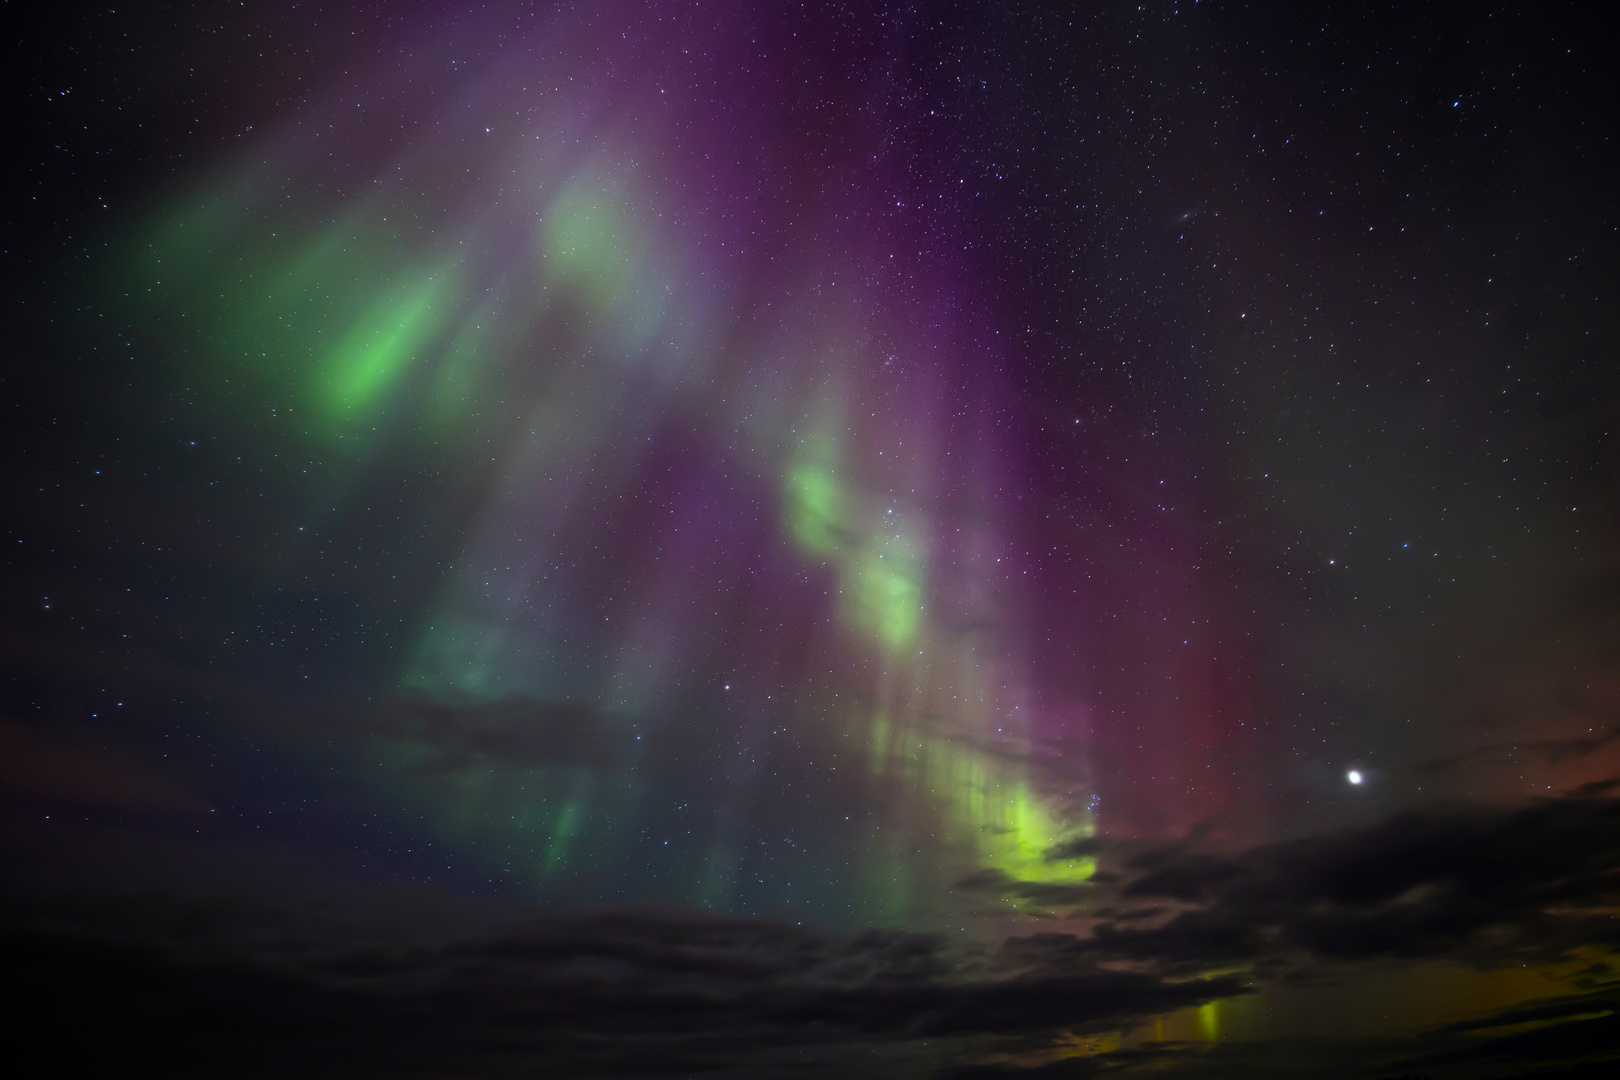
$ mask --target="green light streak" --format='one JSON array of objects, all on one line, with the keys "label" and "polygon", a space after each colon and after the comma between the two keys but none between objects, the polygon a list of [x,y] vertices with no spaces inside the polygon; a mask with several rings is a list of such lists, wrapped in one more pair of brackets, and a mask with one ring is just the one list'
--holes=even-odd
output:
[{"label": "green light streak", "polygon": [[355,320],[326,357],[316,381],[316,401],[329,418],[352,418],[377,404],[391,390],[411,363],[418,359],[447,322],[448,274],[416,273],[390,289]]},{"label": "green light streak", "polygon": [[790,466],[785,477],[784,506],[788,533],[802,549],[811,555],[832,556],[838,552],[841,539],[850,535],[844,517],[844,503],[842,491],[829,464],[816,460],[805,460]]},{"label": "green light streak", "polygon": [[908,647],[915,639],[922,612],[921,561],[910,555],[903,540],[894,538],[875,542],[860,559],[849,567],[850,587],[845,591],[853,596],[853,621],[875,635],[888,650],[897,651]]},{"label": "green light streak", "polygon": [[[915,709],[896,697],[872,710],[864,732],[872,777],[880,801],[903,791],[901,803],[927,812],[930,837],[978,868],[999,870],[1010,882],[1079,885],[1096,874],[1093,858],[1048,861],[1046,853],[1062,843],[1092,834],[1091,821],[1073,821],[1054,799],[1039,794],[1022,761],[998,758],[945,731],[953,724],[917,721]],[[842,616],[849,627],[871,640],[885,660],[905,672],[923,652],[949,659],[952,648],[931,638],[927,621],[924,550],[915,527],[895,507],[861,510],[867,504],[840,476],[833,439],[812,433],[782,472],[783,529],[799,551],[832,567],[838,578]],[[915,915],[914,881],[909,850],[898,849],[863,874],[863,893],[883,918]],[[973,684],[979,661],[958,653],[956,675]],[[1005,897],[1011,907],[1040,913],[1044,906],[1017,895]],[[985,700],[982,693],[953,694],[952,701]],[[971,711],[956,718],[965,728],[977,726]],[[907,822],[907,832],[918,830],[921,823]],[[917,678],[937,683],[937,674]],[[821,430],[837,430],[830,421]]]},{"label": "green light streak", "polygon": [[904,524],[891,512],[872,525],[883,527],[884,533],[861,540],[861,531],[853,526],[850,499],[831,461],[831,453],[805,453],[789,464],[784,474],[782,503],[785,530],[803,553],[830,561],[837,569],[849,623],[875,638],[886,652],[897,653],[912,645],[920,628],[924,598],[922,561],[915,550],[917,546],[904,532]]},{"label": "green light streak", "polygon": [[[478,312],[462,314],[465,246],[394,223],[417,219],[407,206],[361,208],[315,225],[281,206],[249,201],[224,188],[180,198],[131,227],[95,268],[105,302],[141,337],[184,360],[175,373],[198,402],[230,417],[260,422],[273,410],[279,436],[318,441],[323,451],[365,452],[379,417],[387,415],[396,427],[438,437],[464,417],[475,415],[504,389],[489,379],[488,355],[526,330],[544,306],[534,287],[534,264],[523,265],[491,286],[499,301],[483,296]],[[491,334],[497,304],[509,329],[504,336]]]},{"label": "green light streak", "polygon": [[[889,709],[879,707],[870,718],[868,736],[874,781],[880,791],[904,790],[908,802],[920,801],[931,808],[937,824],[935,835],[978,867],[999,870],[1012,880],[1025,883],[1079,885],[1091,879],[1097,868],[1093,857],[1049,861],[1045,854],[1059,844],[1094,834],[1090,820],[1077,823],[1067,818],[1052,799],[1042,797],[1026,776],[1021,762],[992,757],[979,749],[919,727],[895,722]],[[871,897],[886,909],[894,904],[886,893],[890,879],[879,873]],[[1043,911],[1043,905],[1012,896],[1007,905],[1015,910]]]},{"label": "green light streak", "polygon": [[552,836],[547,848],[543,864],[542,875],[548,876],[557,870],[564,864],[569,849],[578,834],[581,806],[578,801],[570,799],[564,806],[552,828]]}]

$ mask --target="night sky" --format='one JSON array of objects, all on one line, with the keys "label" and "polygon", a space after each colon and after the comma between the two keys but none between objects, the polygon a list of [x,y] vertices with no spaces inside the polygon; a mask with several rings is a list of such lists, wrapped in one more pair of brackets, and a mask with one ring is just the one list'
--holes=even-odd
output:
[{"label": "night sky", "polygon": [[63,1075],[158,1068],[173,1076],[1597,1077],[1620,1056],[1620,387],[1620,198],[1611,42],[1593,5],[1152,3],[1035,5],[250,3],[8,6],[7,95],[0,609],[0,941],[15,1041]]}]

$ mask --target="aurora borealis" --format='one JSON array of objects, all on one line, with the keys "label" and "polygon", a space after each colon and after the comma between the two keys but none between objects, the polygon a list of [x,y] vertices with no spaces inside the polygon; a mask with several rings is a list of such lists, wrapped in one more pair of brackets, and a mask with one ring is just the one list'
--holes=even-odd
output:
[{"label": "aurora borealis", "polygon": [[9,212],[7,690],[2,713],[9,978],[33,1002],[26,1026],[93,1069],[144,1061],[184,1075],[1595,1076],[1615,1054],[1620,843],[1614,416],[1615,161],[1592,36],[1579,13],[1193,4],[856,8],[738,4],[406,5],[354,10],[253,4],[39,15],[13,48],[27,198]]}]

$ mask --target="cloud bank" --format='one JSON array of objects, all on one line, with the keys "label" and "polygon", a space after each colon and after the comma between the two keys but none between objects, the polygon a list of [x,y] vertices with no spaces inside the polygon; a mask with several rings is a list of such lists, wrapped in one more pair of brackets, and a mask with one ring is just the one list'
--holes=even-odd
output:
[{"label": "cloud bank", "polygon": [[[981,874],[959,888],[1077,907],[1049,933],[1014,934],[992,949],[941,934],[878,929],[839,937],[785,922],[652,907],[524,915],[440,941],[376,926],[361,910],[335,918],[305,908],[163,898],[9,903],[4,966],[20,1007],[18,1028],[74,1070],[160,1062],[175,1075],[881,1075],[1259,1075],[1298,1067],[1322,1075],[1377,1075],[1379,1069],[1461,1076],[1510,1075],[1504,1068],[1572,1066],[1616,1056],[1620,970],[1608,959],[1620,934],[1620,804],[1610,783],[1514,807],[1449,806],[1405,813],[1367,828],[1225,854],[1192,841],[1141,850],[1095,840],[1052,857],[1100,857],[1104,868],[1092,888],[1049,895],[1032,883]],[[1270,988],[1340,983],[1435,963],[1484,972],[1530,965],[1551,972],[1546,996],[1396,1037],[1283,1041],[1147,1038],[1157,1019],[1212,1003],[1264,996]]]}]

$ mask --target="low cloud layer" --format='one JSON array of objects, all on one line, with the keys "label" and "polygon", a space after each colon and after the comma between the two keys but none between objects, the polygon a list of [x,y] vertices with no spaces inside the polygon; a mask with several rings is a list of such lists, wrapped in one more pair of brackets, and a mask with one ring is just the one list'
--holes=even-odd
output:
[{"label": "low cloud layer", "polygon": [[[944,935],[878,929],[839,938],[789,924],[671,908],[551,913],[444,940],[377,931],[357,912],[341,924],[301,911],[167,900],[13,903],[6,914],[6,969],[27,1014],[20,1025],[86,1067],[159,1060],[178,1073],[353,1075],[935,1075],[943,1072],[1077,1076],[1152,1070],[1155,1075],[1265,1075],[1287,1063],[1325,1075],[1512,1075],[1521,1068],[1576,1065],[1614,1055],[1620,972],[1608,958],[1620,934],[1620,805],[1609,784],[1508,809],[1454,807],[1407,813],[1371,827],[1224,855],[1187,844],[1137,851],[1095,841],[1053,857],[1100,856],[1105,872],[1091,885],[1048,896],[1012,879],[980,875],[962,888],[1082,907],[1073,917],[1090,931],[1016,934],[990,950]],[[1393,1038],[1342,1041],[1086,1043],[1087,1038],[1135,1030],[1192,1005],[1265,993],[1268,987],[1352,979],[1374,966],[1444,963],[1475,969],[1565,964],[1549,996]]]},{"label": "low cloud layer", "polygon": [[[147,901],[137,904],[17,906],[8,912],[7,971],[16,985],[30,987],[25,1025],[85,1067],[160,1060],[180,1072],[427,1075],[633,1075],[741,1070],[750,1075],[817,1063],[843,1072],[879,1057],[886,1068],[921,1069],[930,1061],[929,1044],[973,1057],[1000,1046],[1045,1041],[1055,1030],[1100,1031],[1139,1023],[1152,1015],[1247,991],[1237,977],[1174,983],[1145,973],[1099,970],[997,974],[982,954],[933,935],[880,930],[836,940],[796,927],[682,911],[620,911],[538,919],[494,933],[431,946],[384,938],[339,940],[267,910]],[[71,1036],[86,1029],[99,1034],[88,1042]]]},{"label": "low cloud layer", "polygon": [[1219,959],[1278,962],[1295,953],[1333,962],[1444,957],[1482,968],[1555,962],[1581,947],[1612,948],[1620,939],[1613,912],[1620,903],[1620,801],[1604,796],[1612,785],[1599,783],[1568,796],[1505,810],[1464,807],[1406,812],[1378,825],[1341,834],[1262,847],[1232,858],[1217,857],[1186,847],[1151,851],[1128,860],[1135,875],[1121,890],[1122,900],[1182,906],[1165,924],[1147,930],[1107,921],[1097,927],[1092,947],[1105,956],[1147,960],[1169,967],[1200,967]]},{"label": "low cloud layer", "polygon": [[524,769],[561,765],[605,769],[626,759],[634,734],[626,720],[579,704],[507,697],[493,702],[445,701],[406,696],[386,701],[363,721],[378,734],[419,748],[425,756],[418,768],[425,773],[442,774],[473,765],[497,764],[502,767]]}]

